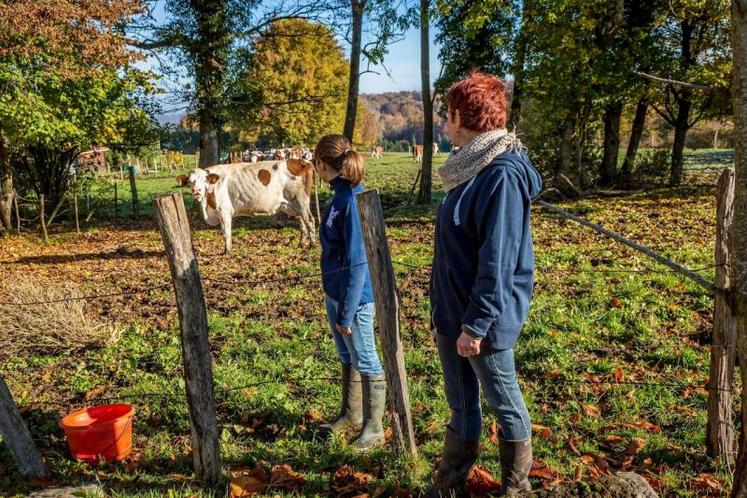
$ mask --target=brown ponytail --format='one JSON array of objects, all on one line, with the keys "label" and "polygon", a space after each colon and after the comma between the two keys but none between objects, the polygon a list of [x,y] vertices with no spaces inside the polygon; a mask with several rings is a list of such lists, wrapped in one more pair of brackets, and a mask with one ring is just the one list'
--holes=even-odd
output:
[{"label": "brown ponytail", "polygon": [[315,160],[320,160],[340,174],[340,176],[348,180],[354,186],[358,185],[361,181],[364,173],[364,161],[362,156],[352,149],[352,145],[348,139],[342,135],[327,135],[322,137],[315,148],[314,155]]}]

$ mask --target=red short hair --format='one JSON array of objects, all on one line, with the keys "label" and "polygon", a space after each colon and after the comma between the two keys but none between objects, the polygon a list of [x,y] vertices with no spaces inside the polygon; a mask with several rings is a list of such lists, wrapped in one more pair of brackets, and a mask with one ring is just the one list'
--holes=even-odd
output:
[{"label": "red short hair", "polygon": [[482,132],[506,127],[507,101],[505,93],[505,85],[501,78],[491,74],[475,70],[467,77],[451,85],[445,96],[449,112],[459,111],[460,117],[460,125],[464,128],[474,131]]}]

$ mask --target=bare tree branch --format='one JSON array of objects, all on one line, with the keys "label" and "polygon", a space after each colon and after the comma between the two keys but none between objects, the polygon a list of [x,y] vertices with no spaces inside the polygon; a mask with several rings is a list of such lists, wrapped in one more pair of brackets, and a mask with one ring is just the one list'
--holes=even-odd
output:
[{"label": "bare tree branch", "polygon": [[679,87],[688,88],[714,93],[719,93],[723,91],[721,88],[708,85],[703,85],[684,82],[676,80],[658,77],[642,72],[634,71],[634,74],[649,80],[662,84],[675,85]]}]

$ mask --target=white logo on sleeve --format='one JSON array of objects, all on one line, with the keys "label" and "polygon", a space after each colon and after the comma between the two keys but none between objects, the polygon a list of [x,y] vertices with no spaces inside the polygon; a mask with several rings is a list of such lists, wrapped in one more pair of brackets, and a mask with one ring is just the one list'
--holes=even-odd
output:
[{"label": "white logo on sleeve", "polygon": [[328,228],[332,228],[332,225],[335,218],[339,215],[340,211],[336,210],[333,205],[330,210],[330,211],[326,224]]}]

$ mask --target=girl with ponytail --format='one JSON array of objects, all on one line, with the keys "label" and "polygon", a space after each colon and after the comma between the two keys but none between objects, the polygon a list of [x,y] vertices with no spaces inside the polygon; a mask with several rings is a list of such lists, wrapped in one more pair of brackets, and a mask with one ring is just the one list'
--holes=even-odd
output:
[{"label": "girl with ponytail", "polygon": [[334,193],[332,201],[325,209],[320,224],[321,254],[321,268],[327,315],[342,368],[342,400],[340,413],[334,421],[323,426],[330,434],[356,430],[357,436],[352,446],[355,450],[365,451],[384,441],[382,422],[385,405],[385,378],[376,348],[373,325],[375,308],[369,270],[363,242],[355,195],[363,190],[361,183],[364,172],[364,162],[362,156],[354,150],[349,140],[341,135],[327,135],[320,140],[314,151],[314,167],[321,178],[329,183]]}]

